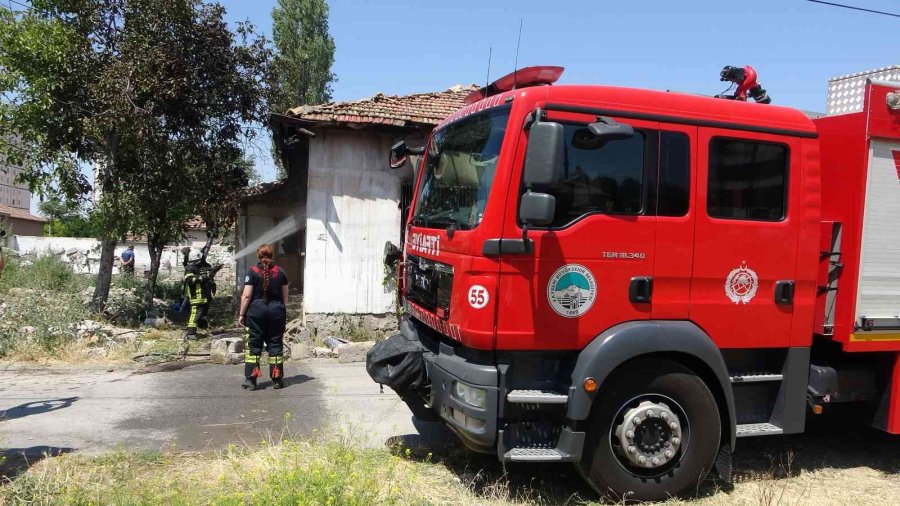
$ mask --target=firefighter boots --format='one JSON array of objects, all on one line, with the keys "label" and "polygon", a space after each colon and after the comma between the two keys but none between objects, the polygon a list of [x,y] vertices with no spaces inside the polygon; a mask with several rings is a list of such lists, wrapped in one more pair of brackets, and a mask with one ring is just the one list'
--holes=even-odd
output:
[{"label": "firefighter boots", "polygon": [[282,364],[271,364],[270,367],[270,376],[273,382],[275,389],[280,389],[284,387],[284,383],[283,379],[284,373]]}]

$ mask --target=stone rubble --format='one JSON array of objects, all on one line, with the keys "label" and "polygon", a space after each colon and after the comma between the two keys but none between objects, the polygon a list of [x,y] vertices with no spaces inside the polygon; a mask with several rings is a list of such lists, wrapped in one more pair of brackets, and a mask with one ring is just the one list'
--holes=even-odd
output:
[{"label": "stone rubble", "polygon": [[219,364],[238,364],[244,362],[244,340],[239,337],[228,337],[212,340],[210,347],[210,361]]},{"label": "stone rubble", "polygon": [[358,342],[350,343],[340,347],[337,349],[338,357],[338,361],[341,363],[348,363],[365,362],[367,352],[375,345],[375,341],[366,341],[364,342]]}]

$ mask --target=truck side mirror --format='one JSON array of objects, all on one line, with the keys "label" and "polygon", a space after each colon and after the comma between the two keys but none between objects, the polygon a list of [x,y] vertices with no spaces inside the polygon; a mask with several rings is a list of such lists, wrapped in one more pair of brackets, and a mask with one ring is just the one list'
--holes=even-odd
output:
[{"label": "truck side mirror", "polygon": [[397,169],[401,167],[406,163],[408,155],[408,148],[404,140],[401,140],[393,145],[390,150],[389,166],[393,169]]},{"label": "truck side mirror", "polygon": [[[424,154],[424,147],[415,148],[411,148],[406,145],[405,140],[400,140],[392,146],[390,151],[389,166],[393,169],[397,169],[403,166],[407,161],[410,155],[417,156]],[[418,161],[414,159],[413,162],[415,163]]]},{"label": "truck side mirror", "polygon": [[548,122],[536,122],[531,126],[525,158],[523,172],[523,183],[527,188],[535,184],[548,184],[557,180],[563,169],[565,156],[565,138],[563,124]]},{"label": "truck side mirror", "polygon": [[550,225],[553,221],[555,216],[556,198],[552,195],[529,191],[522,195],[519,210],[519,218],[521,222],[527,225],[544,226]]}]

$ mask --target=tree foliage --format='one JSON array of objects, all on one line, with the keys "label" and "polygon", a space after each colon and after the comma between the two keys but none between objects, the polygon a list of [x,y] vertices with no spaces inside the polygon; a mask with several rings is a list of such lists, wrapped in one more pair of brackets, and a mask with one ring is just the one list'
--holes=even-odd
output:
[{"label": "tree foliage", "polygon": [[328,31],[328,6],[325,0],[278,0],[278,6],[272,10],[273,28],[273,41],[277,50],[273,63],[276,75],[276,81],[271,108],[273,112],[282,113],[293,107],[301,105],[325,103],[331,100],[332,85],[336,78],[331,70],[334,60],[335,43]]},{"label": "tree foliage", "polygon": [[73,199],[91,190],[78,169],[79,164],[96,164],[99,169],[95,183],[103,193],[95,211],[104,241],[94,306],[103,307],[108,293],[115,239],[129,232],[146,236],[158,245],[180,237],[187,220],[197,214],[223,224],[233,216],[238,194],[247,182],[239,170],[244,162],[242,147],[256,136],[255,126],[267,117],[270,49],[248,24],[238,25],[237,34],[228,29],[222,5],[191,0],[32,0],[30,10],[16,13],[0,6],[0,139],[4,133],[20,137],[22,149],[5,148],[9,156],[26,163],[25,177],[35,189],[54,187]]},{"label": "tree foliage", "polygon": [[64,237],[74,237],[97,238],[103,234],[99,226],[96,214],[87,209],[83,209],[79,201],[71,200],[56,191],[51,191],[37,206],[41,214],[49,220],[44,226],[44,233],[49,236]]}]

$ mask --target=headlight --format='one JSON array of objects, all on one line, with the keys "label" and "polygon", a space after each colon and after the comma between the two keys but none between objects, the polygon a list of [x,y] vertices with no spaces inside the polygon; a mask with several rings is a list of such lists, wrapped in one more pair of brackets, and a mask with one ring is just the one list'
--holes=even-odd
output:
[{"label": "headlight", "polygon": [[454,397],[465,403],[478,408],[484,408],[486,405],[486,391],[483,389],[470,386],[460,382],[456,382],[454,386]]}]

